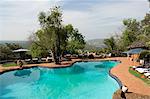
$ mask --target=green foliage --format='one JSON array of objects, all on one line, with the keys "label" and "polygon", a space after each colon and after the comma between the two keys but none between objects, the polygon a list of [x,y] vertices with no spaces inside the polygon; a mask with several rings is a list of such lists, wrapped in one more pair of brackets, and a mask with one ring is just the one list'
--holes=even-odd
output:
[{"label": "green foliage", "polygon": [[107,47],[110,52],[111,52],[111,51],[116,49],[116,43],[114,37],[110,37],[112,38],[106,39],[105,38],[104,43]]},{"label": "green foliage", "polygon": [[150,49],[150,13],[147,13],[143,20],[141,22],[141,28],[142,34],[140,34],[144,37],[140,38],[138,39],[141,40],[146,43],[147,47],[149,47]]},{"label": "green foliage", "polygon": [[98,53],[109,53],[111,51],[107,48],[104,48],[100,49]]},{"label": "green foliage", "polygon": [[[41,53],[43,53],[43,48],[46,49],[51,50],[53,54],[55,62],[57,63],[61,62],[59,61],[61,54],[61,52],[66,44],[67,34],[62,24],[62,14],[60,8],[61,7],[55,7],[51,9],[49,10],[51,11],[45,12],[41,12],[39,15],[39,20],[41,27],[41,29],[36,32],[37,40],[37,41],[33,43],[36,43],[38,45],[33,44],[32,51],[32,55],[37,56],[41,56]],[[41,47],[38,47],[39,46]]]},{"label": "green foliage", "polygon": [[31,48],[31,53],[32,57],[46,57],[48,54],[48,50],[44,47],[38,46],[38,44],[34,42],[34,44],[33,42],[31,46],[30,50]]},{"label": "green foliage", "polygon": [[148,13],[147,13],[143,20],[139,21],[138,21],[135,19],[127,19],[123,20],[124,28],[122,32],[122,35],[120,36],[117,35],[115,38],[115,39],[116,40],[112,39],[112,37],[108,39],[105,39],[104,43],[107,45],[109,51],[113,50],[114,49],[120,51],[124,51],[128,49],[126,48],[132,44],[132,43],[137,42],[144,42],[149,49],[150,47],[150,14]]},{"label": "green foliage", "polygon": [[13,59],[14,57],[14,53],[12,51],[23,47],[19,46],[21,45],[16,44],[12,43],[14,44],[7,43],[5,44],[1,44],[0,47],[0,59],[2,60]]},{"label": "green foliage", "polygon": [[140,54],[139,59],[143,59],[146,58],[147,55],[150,55],[150,51],[144,50],[146,51],[142,51]]},{"label": "green foliage", "polygon": [[17,66],[17,64],[13,62],[11,63],[6,63],[1,66],[6,67]]},{"label": "green foliage", "polygon": [[13,44],[9,43],[6,43],[6,45],[9,49],[14,50],[22,48],[19,44],[11,43]]},{"label": "green foliage", "polygon": [[149,43],[147,42],[150,42],[150,38],[149,40],[150,36],[150,15],[149,13],[147,14],[146,15],[143,20],[139,21],[139,22],[135,19],[128,19],[123,21],[125,26],[125,30],[123,32],[122,39],[124,43],[125,48],[126,47],[132,44],[133,42],[140,41],[144,42],[149,48]]},{"label": "green foliage", "polygon": [[127,20],[123,20],[124,26],[125,26],[125,30],[123,32],[122,38],[124,45],[125,47],[126,45],[126,47],[130,45],[135,41],[137,40],[137,35],[141,34],[140,33],[140,23],[136,21],[138,20],[134,19],[125,19]]},{"label": "green foliage", "polygon": [[74,53],[78,51],[76,50],[83,49],[84,48],[86,43],[85,44],[84,37],[80,34],[82,33],[79,33],[78,29],[74,29],[72,25],[70,24],[66,26],[65,29],[67,32],[68,37],[67,41],[68,39],[67,44],[67,48],[66,46],[67,49],[65,50],[71,51],[69,52]]},{"label": "green foliage", "polygon": [[76,28],[75,30],[71,24],[70,24],[66,26],[62,25],[62,13],[60,9],[60,7],[55,7],[51,9],[47,12],[41,12],[39,15],[39,20],[41,27],[35,34],[36,36],[36,40],[34,40],[34,42],[31,47],[32,55],[35,56],[41,56],[41,54],[47,50],[51,51],[53,54],[54,59],[55,63],[60,63],[60,60],[59,60],[64,50],[68,50],[75,51],[75,50],[84,48],[85,43],[84,38],[78,31]]},{"label": "green foliage", "polygon": [[147,47],[150,48],[150,41],[147,41],[146,44]]}]

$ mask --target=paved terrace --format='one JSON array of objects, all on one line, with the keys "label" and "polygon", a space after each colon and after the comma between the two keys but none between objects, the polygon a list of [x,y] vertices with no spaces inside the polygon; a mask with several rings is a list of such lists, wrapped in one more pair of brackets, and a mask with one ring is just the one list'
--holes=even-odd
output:
[{"label": "paved terrace", "polygon": [[128,60],[130,59],[124,58],[118,58],[122,63],[117,65],[117,66],[111,69],[111,73],[118,77],[121,81],[123,84],[124,85],[125,85],[129,88],[129,92],[132,92],[144,95],[149,95],[150,97],[150,86],[146,85],[146,83],[145,83],[140,79],[136,77],[128,72],[129,68],[129,67],[135,65],[133,66],[138,66],[139,64],[139,63]]},{"label": "paved terrace", "polygon": [[[53,63],[45,63],[37,64],[33,64],[23,65],[23,68],[28,68],[38,66],[43,67],[54,68],[63,67],[67,67],[71,65],[73,63],[77,61],[80,61],[82,59],[72,59],[72,61],[66,61],[61,63],[61,65],[56,65],[56,64],[52,62]],[[4,67],[3,68],[0,64],[0,73],[2,73],[8,71],[20,69],[20,67],[18,66]]]},{"label": "paved terrace", "polygon": [[[122,62],[115,67],[111,69],[111,73],[119,78],[123,84],[124,85],[125,85],[129,88],[129,92],[137,93],[139,94],[146,95],[150,95],[150,86],[146,85],[143,81],[138,78],[137,78],[133,75],[128,72],[129,67],[135,65],[133,66],[138,66],[139,64],[135,62],[130,61],[130,60],[125,57],[117,57],[115,58],[98,59],[93,59],[96,60],[119,60]],[[66,62],[62,62],[62,64],[61,65],[57,65],[53,63],[36,64],[25,65],[24,67],[29,68],[27,67],[39,66],[52,68],[55,67],[62,67],[71,66],[69,65],[75,62],[75,61],[79,61],[79,59],[73,59],[73,60],[69,62],[70,61]],[[4,67],[0,66],[0,73],[5,72],[3,71],[15,70],[20,68],[18,66],[12,67]]]}]

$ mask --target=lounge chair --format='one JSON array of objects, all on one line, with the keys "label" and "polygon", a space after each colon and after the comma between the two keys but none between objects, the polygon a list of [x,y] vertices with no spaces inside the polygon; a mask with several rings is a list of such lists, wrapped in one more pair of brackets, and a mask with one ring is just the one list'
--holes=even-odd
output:
[{"label": "lounge chair", "polygon": [[31,59],[26,59],[24,60],[27,64],[31,63]]},{"label": "lounge chair", "polygon": [[46,59],[48,58],[41,58],[41,62],[46,62]]},{"label": "lounge chair", "polygon": [[34,63],[38,63],[38,60],[40,59],[36,58],[32,58],[32,62]]},{"label": "lounge chair", "polygon": [[150,70],[149,72],[143,74],[147,77],[150,76]]},{"label": "lounge chair", "polygon": [[140,73],[144,73],[149,71],[150,69],[144,68],[135,68],[137,69],[134,69]]},{"label": "lounge chair", "polygon": [[138,67],[136,66],[132,66],[133,69],[136,69]]}]

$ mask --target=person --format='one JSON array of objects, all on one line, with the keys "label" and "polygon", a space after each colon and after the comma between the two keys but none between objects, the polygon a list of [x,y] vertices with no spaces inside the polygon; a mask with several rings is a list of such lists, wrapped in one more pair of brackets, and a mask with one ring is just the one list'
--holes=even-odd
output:
[{"label": "person", "polygon": [[23,67],[23,63],[20,58],[17,62],[17,65],[21,66],[19,67],[22,68]]},{"label": "person", "polygon": [[121,91],[121,97],[122,99],[126,99],[126,98],[125,94],[128,90],[127,86],[123,85],[125,86],[122,86]]}]

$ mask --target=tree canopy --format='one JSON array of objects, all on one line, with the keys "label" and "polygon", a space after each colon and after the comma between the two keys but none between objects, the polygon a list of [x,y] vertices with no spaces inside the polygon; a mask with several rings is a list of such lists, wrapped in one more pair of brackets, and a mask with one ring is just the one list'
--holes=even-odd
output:
[{"label": "tree canopy", "polygon": [[80,34],[82,33],[79,33],[78,29],[74,29],[72,25],[70,24],[69,24],[65,26],[65,31],[66,29],[68,37],[67,41],[67,45],[66,49],[72,53],[76,53],[78,51],[76,50],[83,49],[84,48],[86,43],[85,44],[84,37]]},{"label": "tree canopy", "polygon": [[84,37],[79,33],[78,29],[74,29],[72,25],[71,24],[67,25],[66,26],[62,24],[62,12],[60,8],[61,7],[55,7],[49,10],[51,11],[45,12],[41,12],[39,15],[39,20],[41,28],[35,32],[35,35],[36,37],[31,47],[32,54],[33,56],[37,56],[41,55],[43,51],[51,51],[53,55],[55,63],[58,64],[60,63],[60,59],[62,54],[64,50],[66,50],[71,49],[69,50],[76,49],[80,49],[84,48],[85,40],[84,42]]},{"label": "tree canopy", "polygon": [[[144,18],[143,20],[139,21],[135,20],[137,19],[131,19],[133,18],[123,20],[124,29],[123,29],[122,33],[123,34],[118,37],[114,36],[104,40],[104,42],[107,46],[108,48],[106,49],[112,49],[108,51],[110,52],[114,49],[116,50],[125,51],[128,47],[129,46],[134,43],[137,42],[141,42],[147,45],[145,46],[148,48],[150,48],[150,13],[147,13]],[[113,39],[114,38],[116,39]],[[118,49],[115,49],[116,48]]]},{"label": "tree canopy", "polygon": [[115,40],[114,37],[109,38],[111,39],[105,39],[104,42],[105,46],[106,45],[109,51],[115,50],[116,48]]},{"label": "tree canopy", "polygon": [[4,60],[13,59],[14,57],[14,53],[11,51],[22,48],[19,44],[11,43],[6,43],[4,44],[0,44],[0,60]]}]

